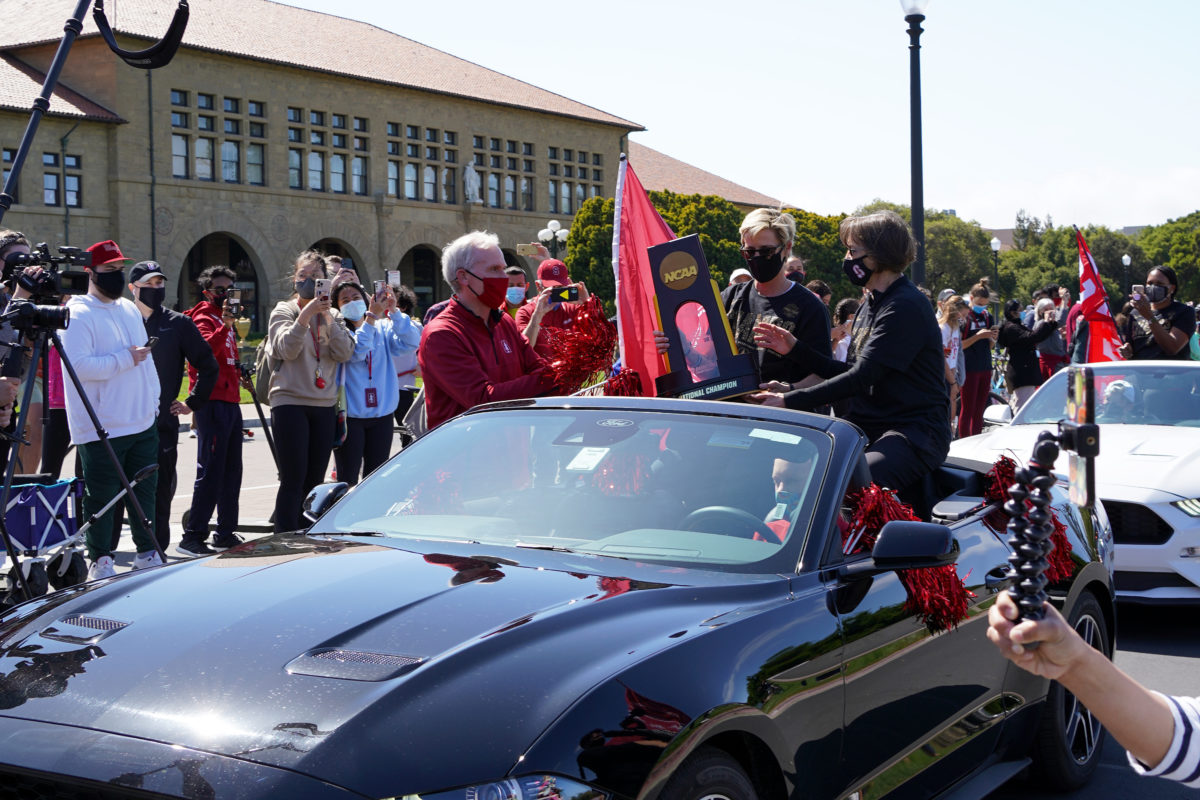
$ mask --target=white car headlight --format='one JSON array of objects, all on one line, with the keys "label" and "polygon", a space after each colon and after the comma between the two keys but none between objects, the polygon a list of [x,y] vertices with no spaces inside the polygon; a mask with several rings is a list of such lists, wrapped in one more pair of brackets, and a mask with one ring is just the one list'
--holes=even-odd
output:
[{"label": "white car headlight", "polygon": [[610,796],[606,793],[575,780],[556,775],[536,774],[465,787],[441,792],[407,795],[400,797],[387,798],[387,800],[609,800]]},{"label": "white car headlight", "polygon": [[1200,498],[1194,498],[1172,502],[1171,505],[1177,508],[1186,514],[1192,517],[1200,517]]}]

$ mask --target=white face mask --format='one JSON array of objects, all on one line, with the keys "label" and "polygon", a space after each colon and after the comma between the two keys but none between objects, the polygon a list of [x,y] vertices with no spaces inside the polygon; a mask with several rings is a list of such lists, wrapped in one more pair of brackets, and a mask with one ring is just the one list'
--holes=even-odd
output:
[{"label": "white face mask", "polygon": [[351,321],[359,321],[364,317],[367,309],[366,303],[360,299],[343,304],[340,308],[342,316]]}]

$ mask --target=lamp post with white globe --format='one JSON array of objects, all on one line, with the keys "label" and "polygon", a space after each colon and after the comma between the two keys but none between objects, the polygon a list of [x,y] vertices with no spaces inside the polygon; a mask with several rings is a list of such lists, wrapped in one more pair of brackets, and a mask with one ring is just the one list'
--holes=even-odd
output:
[{"label": "lamp post with white globe", "polygon": [[989,243],[993,253],[993,291],[996,298],[997,307],[995,315],[996,319],[1000,319],[1000,310],[999,305],[1000,301],[998,272],[999,260],[999,253],[1003,244],[997,237],[993,237]]},{"label": "lamp post with white globe", "polygon": [[925,19],[924,10],[930,0],[901,0],[910,39],[910,88],[911,204],[912,229],[917,245],[917,255],[912,267],[912,281],[918,285],[923,285],[925,280],[925,261],[921,113],[921,105],[919,44],[920,34],[924,31],[919,24]]},{"label": "lamp post with white globe", "polygon": [[550,220],[545,228],[538,232],[538,238],[548,249],[552,257],[557,258],[560,249],[565,252],[567,239],[569,235],[569,228],[564,228],[557,220]]},{"label": "lamp post with white globe", "polygon": [[1124,254],[1121,259],[1124,269],[1123,273],[1124,275],[1124,283],[1121,288],[1123,292],[1129,292],[1129,268],[1132,262],[1132,257],[1128,254]]}]

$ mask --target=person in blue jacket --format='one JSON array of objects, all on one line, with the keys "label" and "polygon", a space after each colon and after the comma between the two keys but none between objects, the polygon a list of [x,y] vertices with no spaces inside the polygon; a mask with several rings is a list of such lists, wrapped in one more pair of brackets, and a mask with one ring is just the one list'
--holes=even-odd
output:
[{"label": "person in blue jacket", "polygon": [[347,413],[347,433],[345,442],[333,452],[338,480],[353,485],[358,482],[360,474],[365,477],[389,458],[393,436],[392,416],[399,402],[399,383],[391,358],[415,350],[420,340],[420,330],[408,315],[398,310],[395,296],[390,287],[384,285],[381,292],[370,296],[360,284],[347,282],[339,286],[334,302],[351,329],[354,339],[353,355],[343,368]]}]

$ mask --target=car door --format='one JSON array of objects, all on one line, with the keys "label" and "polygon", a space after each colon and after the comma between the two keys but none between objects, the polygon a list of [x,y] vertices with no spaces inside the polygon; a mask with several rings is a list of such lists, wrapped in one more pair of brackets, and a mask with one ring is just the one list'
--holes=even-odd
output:
[{"label": "car door", "polygon": [[[986,612],[1002,585],[1009,548],[976,518],[955,524],[954,533],[961,549],[956,571],[974,597],[969,598],[968,618],[950,631],[934,634],[906,607],[907,593],[898,573],[890,572],[864,578],[834,578],[829,585],[831,607],[836,610],[844,637],[845,711],[843,764],[846,791],[863,798],[924,797],[950,784],[987,760],[998,740],[1004,710],[1001,695],[1008,662],[998,656],[986,636]],[[824,574],[837,576],[835,569]]]}]

